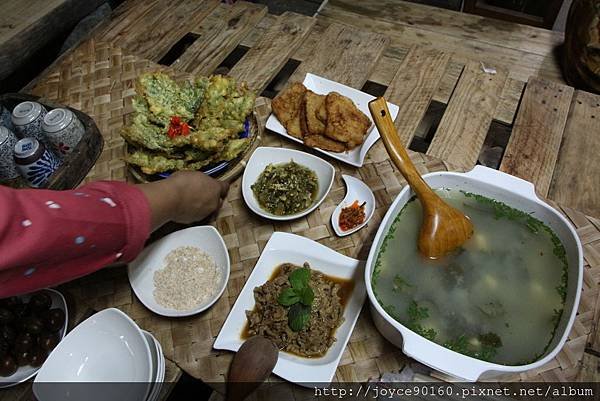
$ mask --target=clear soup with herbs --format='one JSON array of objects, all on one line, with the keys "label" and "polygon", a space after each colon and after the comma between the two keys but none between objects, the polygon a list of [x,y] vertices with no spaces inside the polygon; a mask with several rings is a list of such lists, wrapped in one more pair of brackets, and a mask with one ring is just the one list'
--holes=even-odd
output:
[{"label": "clear soup with herbs", "polygon": [[469,216],[474,226],[474,235],[457,252],[437,260],[426,259],[417,251],[417,239],[422,220],[421,203],[413,199],[408,202],[392,224],[380,247],[372,279],[373,290],[378,301],[393,318],[420,335],[457,352],[479,359],[506,365],[521,365],[535,361],[545,353],[553,337],[563,311],[567,285],[567,264],[564,246],[550,228],[533,216],[486,197],[455,190],[442,189],[436,191],[443,199]]}]

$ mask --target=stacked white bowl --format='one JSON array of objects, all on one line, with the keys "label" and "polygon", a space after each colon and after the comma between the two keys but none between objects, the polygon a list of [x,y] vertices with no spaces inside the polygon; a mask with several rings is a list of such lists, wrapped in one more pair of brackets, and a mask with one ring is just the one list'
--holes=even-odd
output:
[{"label": "stacked white bowl", "polygon": [[160,344],[151,334],[140,329],[132,319],[118,309],[110,308],[97,313],[83,322],[70,332],[52,352],[38,373],[33,386],[33,392],[39,401],[77,400],[110,400],[153,401],[158,399],[165,373],[165,360]]}]

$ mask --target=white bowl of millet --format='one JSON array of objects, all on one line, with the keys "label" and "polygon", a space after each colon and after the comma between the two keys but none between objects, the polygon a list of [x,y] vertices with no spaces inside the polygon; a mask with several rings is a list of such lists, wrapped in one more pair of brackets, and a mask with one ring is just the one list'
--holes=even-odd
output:
[{"label": "white bowl of millet", "polygon": [[139,300],[150,310],[160,315],[170,317],[181,317],[194,315],[211,307],[222,295],[226,287],[230,272],[230,260],[225,243],[217,230],[211,226],[197,226],[177,231],[153,243],[143,250],[140,254],[128,267],[128,275],[131,286]]}]

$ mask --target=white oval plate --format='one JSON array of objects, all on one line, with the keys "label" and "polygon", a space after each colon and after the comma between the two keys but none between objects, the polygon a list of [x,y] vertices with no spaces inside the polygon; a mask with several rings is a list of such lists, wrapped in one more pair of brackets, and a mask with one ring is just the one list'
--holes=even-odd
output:
[{"label": "white oval plate", "polygon": [[[356,232],[366,225],[373,215],[376,203],[373,193],[367,185],[362,181],[354,177],[347,175],[342,175],[347,189],[346,195],[342,202],[337,206],[332,215],[331,220],[332,225],[335,232],[338,236],[346,236]],[[349,206],[354,203],[356,199],[360,205],[365,201],[365,219],[363,223],[350,230],[344,231],[339,227],[339,218],[342,209]]]},{"label": "white oval plate", "polygon": [[[41,367],[21,366],[13,375],[6,377],[0,377],[0,388],[8,388],[28,380],[29,379],[37,374]],[[68,322],[68,311],[65,299],[61,293],[53,289],[48,288],[43,290],[37,291],[38,292],[44,291],[48,292],[52,300],[51,308],[59,308],[63,310],[65,314],[65,322],[62,329],[58,333],[61,341],[66,334]],[[27,302],[35,292],[18,297]]]},{"label": "white oval plate", "polygon": [[[131,286],[139,300],[150,310],[162,316],[175,317],[191,316],[207,309],[217,301],[225,289],[230,274],[230,261],[226,246],[219,232],[213,226],[197,226],[177,231],[153,243],[144,249],[136,259],[128,265],[128,275]],[[157,303],[153,294],[155,288],[154,281],[154,273],[164,267],[164,259],[170,251],[183,246],[192,246],[200,249],[211,256],[221,271],[221,283],[214,283],[218,290],[213,297],[192,310],[183,311],[165,308]]]},{"label": "white oval plate", "polygon": [[[353,88],[310,73],[307,73],[303,83],[306,88],[311,90],[315,93],[325,95],[333,91],[337,92],[351,99],[362,112],[370,119],[372,124],[362,145],[350,151],[337,153],[323,150],[318,148],[314,148],[316,151],[356,167],[362,167],[367,154],[370,148],[379,140],[380,136],[376,126],[373,124],[370,112],[368,106],[368,102],[376,98],[371,95]],[[285,128],[279,121],[275,115],[271,114],[266,123],[266,128],[298,143],[303,143],[302,140],[288,134]],[[397,117],[399,110],[398,106],[388,102],[387,105],[393,120]]]},{"label": "white oval plate", "polygon": [[300,385],[310,387],[317,383],[331,382],[348,341],[358,318],[366,296],[364,280],[364,262],[348,257],[310,239],[289,233],[275,232],[270,238],[228,316],[213,346],[216,349],[237,351],[243,343],[242,334],[247,322],[246,311],[254,309],[254,288],[267,282],[277,267],[284,263],[292,263],[298,265],[308,262],[311,267],[328,275],[344,279],[353,279],[354,287],[343,311],[344,322],[335,332],[336,341],[324,356],[316,358],[305,358],[281,351],[273,372],[282,378]]},{"label": "white oval plate", "polygon": [[[318,207],[323,201],[331,189],[335,175],[335,169],[331,164],[320,158],[310,154],[292,149],[269,147],[258,147],[252,155],[244,171],[242,182],[242,192],[244,200],[250,209],[255,213],[268,219],[281,221],[297,219],[310,213]],[[281,216],[270,213],[261,207],[255,197],[251,187],[258,179],[260,175],[269,164],[274,164],[287,163],[293,161],[314,171],[317,176],[319,185],[317,198],[311,207],[294,215]]]}]

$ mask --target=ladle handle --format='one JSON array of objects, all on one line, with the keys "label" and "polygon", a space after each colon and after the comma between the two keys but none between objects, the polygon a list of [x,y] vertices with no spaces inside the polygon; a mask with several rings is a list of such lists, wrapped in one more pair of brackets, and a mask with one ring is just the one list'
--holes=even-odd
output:
[{"label": "ladle handle", "polygon": [[436,197],[434,193],[428,185],[424,181],[411,160],[404,146],[401,141],[393,122],[386,101],[383,97],[379,97],[369,102],[369,109],[389,155],[396,166],[405,178],[410,186],[421,200],[432,196]]}]

